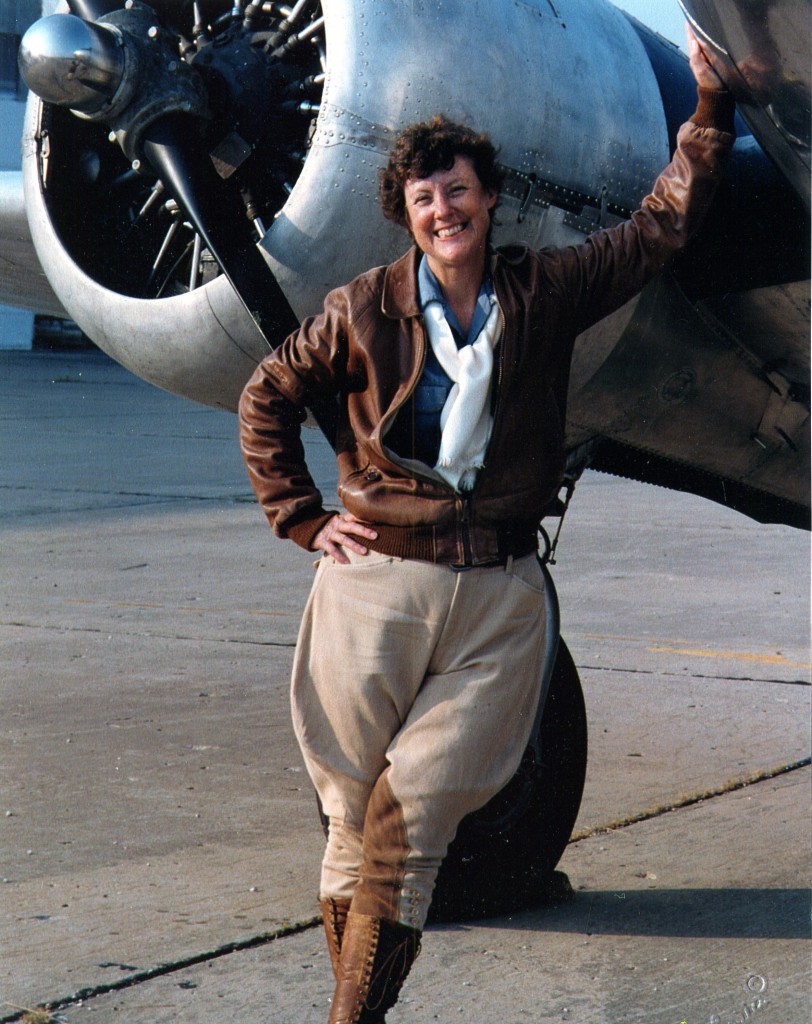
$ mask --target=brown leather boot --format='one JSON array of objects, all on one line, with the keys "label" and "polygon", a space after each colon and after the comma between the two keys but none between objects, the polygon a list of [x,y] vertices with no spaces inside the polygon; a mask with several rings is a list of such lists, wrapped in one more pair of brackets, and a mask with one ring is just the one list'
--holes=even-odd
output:
[{"label": "brown leather boot", "polygon": [[396,1003],[402,985],[420,950],[421,933],[415,929],[383,918],[367,916],[349,911],[338,966],[336,987],[328,1024],[384,1024],[386,1012]]},{"label": "brown leather boot", "polygon": [[338,899],[326,897],[320,899],[320,904],[329,954],[334,975],[337,979],[338,964],[347,917],[351,903],[351,899]]}]

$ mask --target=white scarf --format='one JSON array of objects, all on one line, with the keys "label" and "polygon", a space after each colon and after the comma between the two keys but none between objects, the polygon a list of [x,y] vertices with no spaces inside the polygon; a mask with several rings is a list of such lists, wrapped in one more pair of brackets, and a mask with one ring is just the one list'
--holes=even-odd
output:
[{"label": "white scarf", "polygon": [[484,325],[474,342],[458,348],[440,302],[432,301],[424,309],[429,340],[441,367],[454,383],[441,413],[442,434],[438,460],[435,470],[458,491],[472,489],[477,471],[484,466],[484,457],[493,424],[490,408],[490,396],[494,349],[502,334],[502,317],[498,304],[494,303]]}]

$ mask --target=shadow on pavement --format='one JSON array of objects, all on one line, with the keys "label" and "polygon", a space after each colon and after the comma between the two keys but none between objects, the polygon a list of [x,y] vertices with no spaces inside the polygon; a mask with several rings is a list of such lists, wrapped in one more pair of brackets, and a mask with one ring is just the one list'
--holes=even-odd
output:
[{"label": "shadow on pavement", "polygon": [[734,888],[726,889],[693,888],[677,889],[606,891],[577,891],[574,900],[543,911],[533,911],[489,921],[490,927],[594,935],[618,935],[664,937],[692,937],[782,939],[809,939],[812,932],[809,919],[810,891],[803,888]]}]

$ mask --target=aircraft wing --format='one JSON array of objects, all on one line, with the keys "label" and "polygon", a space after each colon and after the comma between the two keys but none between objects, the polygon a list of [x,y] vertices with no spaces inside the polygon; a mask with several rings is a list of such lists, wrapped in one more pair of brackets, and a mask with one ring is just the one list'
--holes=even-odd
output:
[{"label": "aircraft wing", "polygon": [[[498,145],[506,175],[495,242],[566,245],[633,212],[668,159],[677,128],[693,111],[696,87],[680,51],[604,0],[452,0],[418,7],[411,1],[298,0],[289,6],[236,0],[157,0],[122,7],[118,0],[69,0],[61,13],[37,23],[22,42],[27,81],[43,98],[29,101],[23,143],[23,171],[30,236],[57,298],[96,344],[150,382],[199,401],[232,409],[255,364],[302,316],[317,311],[327,290],[402,253],[409,239],[382,219],[376,204],[377,175],[398,128],[439,111],[488,131]],[[809,526],[809,437],[808,144],[798,126],[809,92],[798,69],[809,66],[809,39],[792,27],[809,20],[810,0],[756,0],[728,5],[691,3],[691,17],[745,79],[747,24],[736,37],[720,34],[743,10],[768,22],[775,94],[737,89],[753,129],[743,120],[725,184],[703,230],[669,273],[579,340],[572,369],[567,437],[573,475],[586,465],[707,496],[761,520]]]},{"label": "aircraft wing", "polygon": [[[810,139],[812,124],[810,39],[812,32],[810,4],[795,0],[679,0],[689,20],[705,43],[717,72],[736,97],[742,119],[727,181],[705,230],[672,276],[660,283],[665,290],[689,300],[681,315],[684,325],[694,321],[706,338],[715,337],[719,351],[708,355],[707,346],[689,342],[693,356],[665,388],[670,397],[684,385],[694,387],[700,365],[705,367],[705,413],[676,439],[663,426],[647,433],[658,440],[651,446],[641,434],[630,449],[629,439],[616,432],[592,463],[674,487],[681,476],[686,489],[741,508],[757,519],[777,518],[808,528],[810,364],[809,273]],[[752,407],[748,399],[756,396],[741,377],[760,376],[767,387]],[[800,504],[778,511],[782,494]],[[673,93],[662,81],[666,112]],[[730,356],[723,369],[717,358],[725,349]],[[762,487],[773,496],[764,503],[757,493]],[[732,494],[741,484],[749,493]]]},{"label": "aircraft wing", "polygon": [[808,4],[789,0],[680,0],[681,6],[697,32],[710,49],[715,68],[736,97],[740,110],[761,145],[809,207],[810,197],[810,134],[812,130],[810,38],[812,34],[812,21]]}]

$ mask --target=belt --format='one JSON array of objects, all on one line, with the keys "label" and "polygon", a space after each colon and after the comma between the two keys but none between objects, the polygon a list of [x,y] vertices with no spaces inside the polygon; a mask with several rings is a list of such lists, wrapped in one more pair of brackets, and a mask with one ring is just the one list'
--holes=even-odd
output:
[{"label": "belt", "polygon": [[500,558],[483,562],[467,564],[459,563],[446,563],[447,567],[455,573],[461,573],[476,569],[505,568],[509,562],[520,556],[509,555],[504,558]]},{"label": "belt", "polygon": [[498,525],[492,528],[491,550],[496,549],[497,554],[488,558],[460,562],[455,527],[452,538],[442,527],[426,525],[402,527],[376,523],[374,527],[379,536],[375,540],[367,542],[370,549],[382,554],[404,559],[424,561],[447,565],[458,571],[474,568],[505,567],[509,558],[517,559],[538,551],[538,538],[537,527],[524,524]]}]

